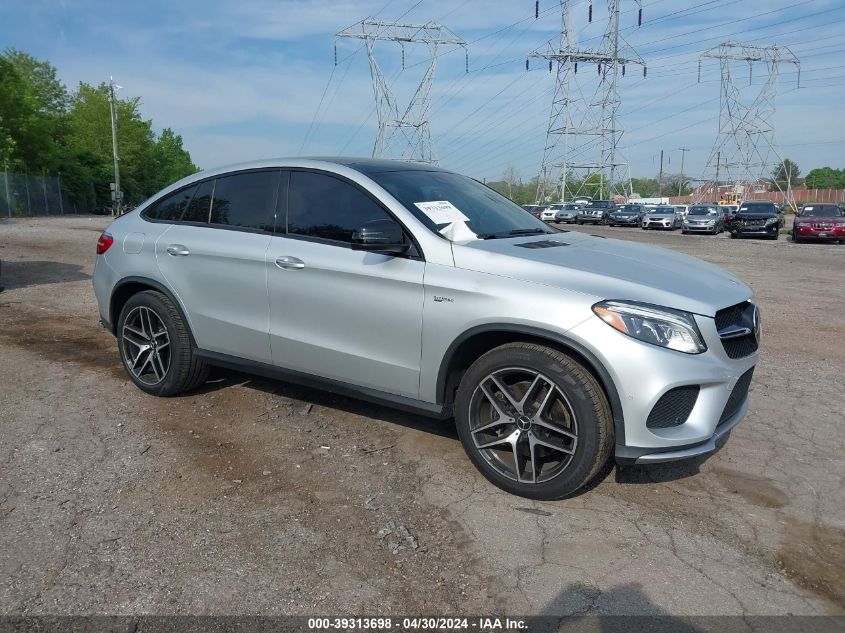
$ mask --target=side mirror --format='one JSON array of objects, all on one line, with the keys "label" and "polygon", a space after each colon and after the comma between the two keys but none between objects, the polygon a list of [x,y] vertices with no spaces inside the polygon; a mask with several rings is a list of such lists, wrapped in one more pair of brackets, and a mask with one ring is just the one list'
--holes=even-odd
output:
[{"label": "side mirror", "polygon": [[368,251],[392,255],[406,254],[410,249],[410,243],[406,241],[402,227],[395,221],[390,218],[370,221],[359,227],[353,232],[351,246],[352,250]]}]

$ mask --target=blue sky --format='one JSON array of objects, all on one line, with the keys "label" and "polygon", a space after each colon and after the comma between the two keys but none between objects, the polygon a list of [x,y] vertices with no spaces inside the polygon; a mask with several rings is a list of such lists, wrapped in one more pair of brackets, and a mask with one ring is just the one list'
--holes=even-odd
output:
[{"label": "blue sky", "polygon": [[[536,174],[544,144],[554,78],[539,61],[526,73],[525,56],[555,38],[561,21],[558,0],[540,0],[540,19],[534,20],[534,0],[245,0],[239,3],[208,0],[146,0],[142,2],[86,0],[8,0],[0,5],[0,45],[18,48],[53,63],[67,86],[105,81],[112,74],[128,96],[141,96],[143,116],[153,119],[156,128],[171,127],[181,134],[197,165],[208,167],[267,156],[344,154],[369,156],[377,128],[367,55],[357,40],[338,41],[338,66],[333,61],[334,33],[368,16],[414,23],[438,20],[469,43],[469,74],[461,51],[441,48],[432,96],[431,128],[441,165],[480,178],[499,179],[510,164],[524,180]],[[781,155],[796,160],[804,173],[814,166],[845,167],[841,149],[845,143],[845,4],[840,0],[644,0],[644,21],[638,29],[634,0],[622,0],[622,36],[649,65],[648,79],[630,71],[621,82],[622,149],[635,177],[656,175],[660,149],[666,150],[667,171],[678,172],[681,147],[688,147],[685,172],[700,173],[716,135],[719,109],[719,69],[716,62],[705,63],[698,83],[698,53],[728,39],[759,45],[786,44],[801,60],[801,89],[793,68],[783,67],[774,122]],[[380,42],[374,50],[401,103],[415,89],[427,48],[406,47],[406,70],[401,72],[399,46]],[[572,25],[582,46],[597,46],[607,3],[594,2],[594,24],[587,23],[588,0],[572,0]],[[760,68],[746,92],[758,89],[764,70]]]}]

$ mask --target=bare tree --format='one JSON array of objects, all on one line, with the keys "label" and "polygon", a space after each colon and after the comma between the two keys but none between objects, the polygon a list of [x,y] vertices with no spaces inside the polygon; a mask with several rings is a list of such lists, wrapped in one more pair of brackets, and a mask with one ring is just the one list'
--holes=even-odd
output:
[{"label": "bare tree", "polygon": [[508,198],[513,199],[513,186],[519,183],[519,178],[512,164],[509,163],[503,175],[503,180],[507,186]]}]

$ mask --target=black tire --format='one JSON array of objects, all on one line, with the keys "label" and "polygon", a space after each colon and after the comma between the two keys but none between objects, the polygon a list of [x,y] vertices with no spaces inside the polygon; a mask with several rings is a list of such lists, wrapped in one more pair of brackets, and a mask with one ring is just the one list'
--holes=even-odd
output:
[{"label": "black tire", "polygon": [[[126,303],[121,311],[117,326],[117,337],[120,356],[127,373],[135,384],[142,390],[150,394],[163,397],[173,396],[196,388],[206,382],[208,374],[208,367],[205,362],[195,356],[192,337],[177,308],[167,296],[157,291],[147,290],[133,295]],[[170,361],[163,378],[154,385],[139,379],[131,370],[124,341],[124,328],[127,318],[133,310],[140,307],[145,308],[153,312],[160,320],[167,332],[170,348]]]},{"label": "black tire", "polygon": [[779,231],[769,238],[771,240],[778,240],[779,238]]},{"label": "black tire", "polygon": [[[527,343],[509,343],[496,348],[480,357],[463,376],[455,399],[455,420],[459,436],[470,460],[491,483],[508,492],[523,497],[546,500],[559,499],[573,494],[591,481],[607,462],[614,445],[614,425],[608,400],[601,386],[593,375],[581,364],[566,354],[548,347]],[[550,411],[556,406],[567,407],[573,417],[577,438],[572,454],[551,470],[549,479],[535,483],[524,483],[507,476],[491,464],[490,449],[486,455],[475,444],[472,431],[479,427],[472,422],[473,395],[481,393],[479,385],[495,372],[518,372],[522,370],[538,373],[552,383],[563,396],[546,409]],[[521,433],[536,437],[545,432],[543,427],[530,426]],[[513,431],[503,424],[499,438],[518,429],[513,422]],[[540,478],[545,474],[542,465],[538,470]],[[552,453],[541,447],[547,457]],[[505,457],[513,454],[505,448]],[[489,418],[478,422],[485,425]]]},{"label": "black tire", "polygon": [[685,230],[682,229],[682,234],[686,235],[689,234],[689,231]]},{"label": "black tire", "polygon": [[739,236],[736,233],[732,232],[730,233],[730,237],[731,239],[735,239]]}]

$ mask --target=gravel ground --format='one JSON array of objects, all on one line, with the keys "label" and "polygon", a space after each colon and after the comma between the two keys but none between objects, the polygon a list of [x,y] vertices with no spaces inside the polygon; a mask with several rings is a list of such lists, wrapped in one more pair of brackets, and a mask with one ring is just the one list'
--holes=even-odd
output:
[{"label": "gravel ground", "polygon": [[561,502],[532,502],[499,492],[473,470],[450,425],[311,390],[219,370],[201,391],[171,400],[142,394],[125,378],[112,336],[99,328],[90,281],[95,240],[108,218],[68,217],[0,221],[3,292],[0,296],[0,614],[613,614],[845,614],[845,449],[843,373],[845,363],[845,246],[767,242],[606,228],[568,227],[598,234],[658,244],[719,263],[754,286],[764,319],[764,338],[748,416],[722,451],[706,460],[680,465],[608,469],[588,492]]}]

